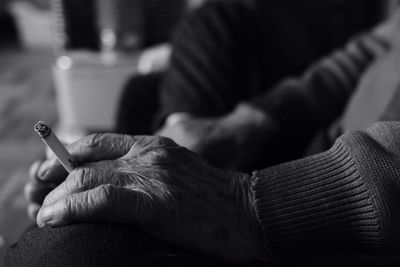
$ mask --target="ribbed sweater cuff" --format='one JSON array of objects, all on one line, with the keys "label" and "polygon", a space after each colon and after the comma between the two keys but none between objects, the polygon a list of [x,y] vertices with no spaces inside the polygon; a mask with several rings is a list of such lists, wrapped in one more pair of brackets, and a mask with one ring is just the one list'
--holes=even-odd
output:
[{"label": "ribbed sweater cuff", "polygon": [[363,251],[380,245],[381,233],[376,215],[367,189],[363,182],[355,165],[342,143],[338,142],[330,150],[321,154],[259,171],[253,173],[253,191],[255,195],[255,206],[258,219],[261,225],[264,237],[269,246],[279,254],[293,253],[310,254],[320,251],[326,252],[343,251],[356,248]]}]

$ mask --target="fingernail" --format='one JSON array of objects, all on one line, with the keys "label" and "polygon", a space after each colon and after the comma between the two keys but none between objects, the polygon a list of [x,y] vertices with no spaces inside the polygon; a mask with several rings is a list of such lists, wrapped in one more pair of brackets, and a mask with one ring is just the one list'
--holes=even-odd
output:
[{"label": "fingernail", "polygon": [[46,168],[44,169],[40,169],[38,175],[38,177],[42,179],[47,175],[48,171],[48,169]]},{"label": "fingernail", "polygon": [[38,227],[41,228],[43,228],[45,225],[45,223],[41,221],[38,222]]},{"label": "fingernail", "polygon": [[38,171],[38,177],[42,179],[46,177],[45,176],[49,173],[49,167],[50,167],[52,163],[51,164],[51,160],[47,160],[43,162]]},{"label": "fingernail", "polygon": [[51,220],[51,216],[50,211],[48,208],[41,208],[38,213],[37,216],[37,224],[39,228],[43,228],[47,223],[48,222]]}]

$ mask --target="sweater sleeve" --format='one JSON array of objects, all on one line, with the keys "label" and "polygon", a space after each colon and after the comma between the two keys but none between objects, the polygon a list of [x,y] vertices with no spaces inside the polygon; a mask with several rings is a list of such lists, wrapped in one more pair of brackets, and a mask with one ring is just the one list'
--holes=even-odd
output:
[{"label": "sweater sleeve", "polygon": [[279,255],[298,253],[305,255],[325,253],[360,253],[364,252],[387,253],[399,252],[400,238],[400,215],[398,211],[400,207],[399,193],[400,179],[400,122],[386,122],[374,125],[365,132],[357,132],[347,133],[338,139],[331,149],[323,153],[258,171],[253,173],[253,187],[256,213],[268,246]]},{"label": "sweater sleeve", "polygon": [[335,51],[330,55],[322,59],[313,65],[308,69],[298,78],[286,79],[280,83],[274,88],[263,95],[257,97],[250,101],[251,104],[263,110],[274,117],[283,128],[288,131],[295,129],[298,131],[301,127],[311,127],[315,129],[328,125],[342,113],[345,106],[351,95],[355,89],[361,75],[376,57],[388,49],[388,45],[383,41],[371,34],[365,34],[352,39],[343,49]]},{"label": "sweater sleeve", "polygon": [[250,29],[254,28],[254,20],[249,1],[235,1],[214,1],[206,2],[203,6],[188,14],[177,30],[172,41],[173,49],[169,68],[161,88],[161,110],[158,115],[157,124],[160,124],[165,117],[174,112],[185,112],[201,116],[211,116],[220,115],[231,110],[241,97],[247,76],[248,64],[247,46],[251,43],[248,39],[252,36]]}]

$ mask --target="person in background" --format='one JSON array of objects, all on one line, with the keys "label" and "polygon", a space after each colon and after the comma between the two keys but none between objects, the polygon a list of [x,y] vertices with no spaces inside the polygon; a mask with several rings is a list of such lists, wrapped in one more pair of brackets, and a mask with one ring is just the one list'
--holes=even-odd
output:
[{"label": "person in background", "polygon": [[[361,56],[362,61],[352,60],[342,71],[352,76],[331,93],[330,87],[336,86],[337,81],[328,82],[318,95],[313,92],[320,86],[315,80],[330,78],[316,66],[312,70],[309,65],[336,47],[343,46],[343,42],[358,30],[365,28],[373,16],[366,7],[372,8],[372,3],[333,3],[313,1],[283,1],[276,3],[269,1],[211,1],[187,16],[176,32],[172,42],[173,50],[168,69],[164,74],[155,73],[134,79],[127,87],[126,93],[122,98],[118,121],[117,132],[131,134],[157,134],[170,137],[180,144],[200,154],[219,167],[246,170],[264,167],[304,156],[307,145],[318,130],[328,127],[339,117],[356,86],[358,79],[380,52],[386,51],[385,44],[373,36],[361,41],[355,41],[356,52],[341,51],[351,58]],[[286,78],[309,75],[314,89],[300,90]],[[287,96],[286,103],[299,101],[300,108],[289,113],[284,107],[277,107],[279,99]],[[255,150],[267,148],[275,152],[260,157]],[[304,98],[311,98],[313,110],[304,110]],[[339,51],[339,58],[330,57],[333,65],[342,64]],[[320,63],[322,69],[330,69],[331,62]],[[153,127],[146,127],[154,116]],[[359,73],[349,72],[353,65]],[[154,101],[161,94],[160,101]],[[343,98],[337,97],[344,92]],[[303,117],[298,120],[293,116]],[[270,138],[264,138],[267,133]],[[317,114],[322,118],[315,118]]]},{"label": "person in background", "polygon": [[[32,260],[44,251],[44,236],[51,236],[50,249],[57,239],[54,234],[65,228],[48,228],[84,222],[105,222],[132,224],[159,239],[201,254],[233,262],[257,261],[271,263],[284,257],[309,257],[325,255],[368,253],[376,255],[397,255],[400,239],[398,207],[400,123],[386,122],[375,125],[364,132],[347,133],[340,137],[331,148],[322,153],[252,172],[229,171],[215,167],[196,154],[165,137],[135,136],[112,134],[95,134],[73,144],[68,148],[81,165],[68,175],[54,158],[32,166],[32,179],[25,192],[34,203],[31,210],[41,230],[35,229],[28,233],[20,243],[8,251],[7,264]],[[159,117],[162,125],[159,134],[172,137],[177,143],[206,155],[208,149],[226,153],[221,156],[208,158],[227,168],[252,168],[255,159],[275,156],[265,143],[288,133],[299,136],[299,140],[338,117],[354,89],[359,77],[375,58],[398,46],[395,38],[399,24],[397,12],[395,16],[376,27],[370,32],[355,38],[342,49],[319,61],[297,78],[285,80],[270,91],[254,99],[244,99],[229,113],[216,118],[203,118],[183,110]],[[172,69],[171,77],[182,78],[180,70],[195,76],[203,74],[185,67]],[[75,257],[49,257],[67,264],[75,261]],[[25,247],[33,240],[39,240],[40,251]],[[92,262],[105,258],[95,253],[84,259]],[[226,149],[233,145],[233,150],[215,149],[219,143],[225,144]],[[190,79],[176,79],[184,84],[190,84]],[[135,257],[129,254],[123,259],[129,262]],[[297,144],[287,142],[288,148]],[[168,77],[164,84],[168,89]],[[67,245],[66,251],[73,249]]]}]

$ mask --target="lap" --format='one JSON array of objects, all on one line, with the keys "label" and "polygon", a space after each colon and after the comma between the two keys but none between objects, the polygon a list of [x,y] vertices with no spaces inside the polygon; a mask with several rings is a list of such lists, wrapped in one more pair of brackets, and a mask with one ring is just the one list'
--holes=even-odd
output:
[{"label": "lap", "polygon": [[[5,259],[5,266],[22,266],[26,267],[33,266],[113,266],[195,266],[235,266],[231,263],[228,263],[212,258],[194,253],[159,240],[139,230],[131,225],[98,223],[92,224],[79,224],[56,228],[46,227],[41,229],[34,227],[28,230],[17,243],[8,249]],[[387,266],[399,266],[400,255],[385,256],[387,257],[361,255],[341,255],[309,258],[300,256],[287,258],[283,257],[281,264],[273,264],[268,266],[290,267],[299,266],[313,267],[322,266],[341,266],[345,267],[358,266],[378,267]],[[255,267],[264,265],[258,263],[241,265]]]},{"label": "lap", "polygon": [[56,228],[46,227],[42,229],[35,227],[28,230],[20,239],[17,243],[8,249],[5,261],[5,266],[167,266],[171,265],[202,266],[225,266],[222,262],[218,260],[193,253],[156,239],[139,230],[135,229],[132,225],[95,223],[97,224],[80,224]]}]

